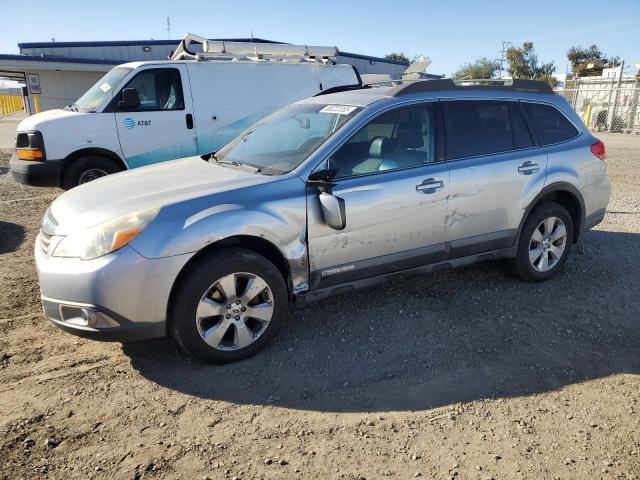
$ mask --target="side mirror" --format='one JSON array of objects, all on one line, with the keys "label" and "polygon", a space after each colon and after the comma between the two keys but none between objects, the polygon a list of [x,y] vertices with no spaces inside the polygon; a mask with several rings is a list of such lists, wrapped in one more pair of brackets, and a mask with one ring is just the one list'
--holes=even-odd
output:
[{"label": "side mirror", "polygon": [[324,169],[313,172],[308,178],[307,185],[317,187],[319,194],[319,199],[325,223],[332,228],[336,230],[343,230],[346,225],[345,203],[343,199],[332,194],[332,188],[335,184],[333,180],[338,171],[337,169]]},{"label": "side mirror", "polygon": [[118,107],[123,110],[129,110],[137,108],[140,104],[139,96],[136,88],[124,88],[121,93],[122,100],[118,101]]},{"label": "side mirror", "polygon": [[341,198],[325,192],[321,192],[319,195],[319,199],[325,222],[332,228],[336,230],[343,230],[346,226],[345,201]]},{"label": "side mirror", "polygon": [[334,184],[333,179],[339,170],[335,169],[324,169],[313,172],[309,175],[308,180],[308,185],[316,186],[322,191],[326,191],[330,192],[331,188]]}]

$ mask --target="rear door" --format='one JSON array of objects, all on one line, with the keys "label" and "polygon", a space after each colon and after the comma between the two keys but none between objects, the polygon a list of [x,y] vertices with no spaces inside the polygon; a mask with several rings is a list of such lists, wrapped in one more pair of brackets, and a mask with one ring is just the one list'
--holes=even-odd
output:
[{"label": "rear door", "polygon": [[118,107],[118,101],[122,98],[120,93],[115,96],[112,104],[122,152],[130,168],[193,155],[197,154],[196,131],[193,116],[193,110],[187,70],[184,65],[173,65],[166,67],[150,67],[138,72],[123,88],[136,88],[140,102],[136,109],[123,110]]},{"label": "rear door", "polygon": [[441,101],[444,113],[446,156],[450,171],[450,186],[449,209],[446,224],[446,234],[452,258],[513,246],[519,224],[527,204],[530,193],[540,191],[545,184],[547,156],[543,149],[536,146],[524,118],[524,112],[517,101],[471,100]]}]

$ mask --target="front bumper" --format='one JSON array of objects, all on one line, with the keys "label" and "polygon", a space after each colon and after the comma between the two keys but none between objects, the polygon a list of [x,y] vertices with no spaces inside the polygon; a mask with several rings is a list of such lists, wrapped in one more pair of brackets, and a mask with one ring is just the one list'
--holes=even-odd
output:
[{"label": "front bumper", "polygon": [[15,151],[10,160],[10,169],[15,180],[20,183],[35,186],[44,186],[59,187],[63,160],[51,160],[49,159],[42,161],[23,160],[18,158]]},{"label": "front bumper", "polygon": [[140,323],[134,322],[98,306],[88,304],[72,303],[43,297],[41,298],[45,315],[53,324],[64,331],[81,337],[95,340],[124,342],[152,338],[161,337],[166,334],[165,322],[150,323],[146,322]]},{"label": "front bumper", "polygon": [[[46,316],[59,328],[82,337],[108,341],[126,341],[157,337],[166,335],[166,316],[171,289],[180,271],[191,255],[181,255],[157,259],[147,259],[128,246],[108,255],[91,260],[52,257],[41,248],[40,235],[36,238],[35,255],[43,306]],[[55,240],[50,248],[55,248]]]}]

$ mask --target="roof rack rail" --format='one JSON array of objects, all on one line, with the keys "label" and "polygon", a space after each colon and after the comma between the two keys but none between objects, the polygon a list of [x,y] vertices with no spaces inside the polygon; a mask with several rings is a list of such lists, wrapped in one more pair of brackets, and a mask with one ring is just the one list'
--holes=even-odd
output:
[{"label": "roof rack rail", "polygon": [[341,92],[359,90],[372,88],[370,85],[360,84],[353,84],[351,85],[341,85],[333,87],[328,88],[314,95],[314,97],[335,93]]},{"label": "roof rack rail", "polygon": [[[232,42],[233,41],[211,40],[189,33],[181,41],[176,50],[171,56],[170,60],[204,60],[213,58],[220,59],[282,60],[314,61],[325,62],[339,55],[337,47],[312,46],[274,43]],[[203,52],[197,52],[189,48],[192,42],[201,43]]]},{"label": "roof rack rail", "polygon": [[407,82],[392,88],[388,93],[391,96],[399,96],[417,93],[440,91],[460,91],[472,89],[535,93],[550,94],[554,93],[552,89],[548,83],[536,80],[516,79],[490,79],[452,81],[452,79],[435,79],[433,80],[423,80]]}]

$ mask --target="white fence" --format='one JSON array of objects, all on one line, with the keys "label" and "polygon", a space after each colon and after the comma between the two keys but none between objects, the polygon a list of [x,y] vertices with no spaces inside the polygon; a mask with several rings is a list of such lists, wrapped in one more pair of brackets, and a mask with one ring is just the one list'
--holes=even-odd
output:
[{"label": "white fence", "polygon": [[585,78],[567,81],[565,88],[555,92],[565,97],[580,116],[587,127],[595,131],[605,131],[627,133],[640,133],[640,110],[639,106],[640,88],[640,77],[629,77],[620,79]]}]

